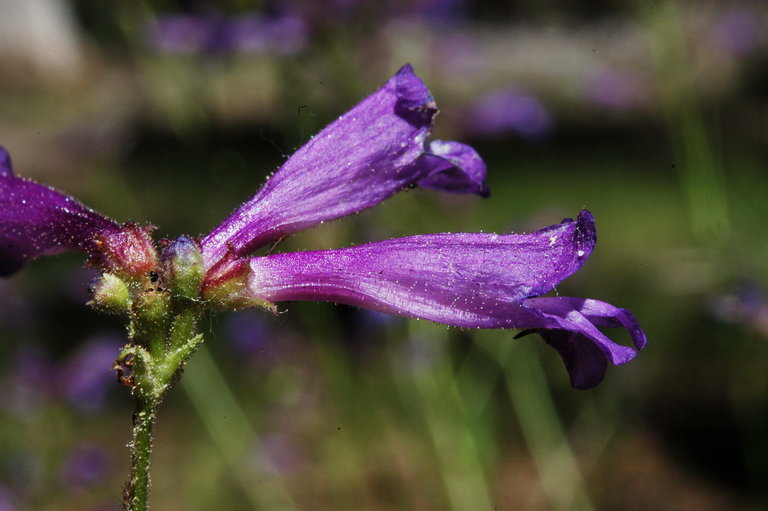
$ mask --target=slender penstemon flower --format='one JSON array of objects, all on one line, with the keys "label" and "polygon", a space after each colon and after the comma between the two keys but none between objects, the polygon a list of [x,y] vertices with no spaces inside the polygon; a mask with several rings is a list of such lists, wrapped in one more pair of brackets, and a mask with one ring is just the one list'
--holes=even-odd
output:
[{"label": "slender penstemon flower", "polygon": [[635,349],[612,342],[598,327],[626,327],[637,349],[643,349],[647,338],[630,312],[594,299],[542,296],[584,265],[596,242],[593,215],[583,210],[576,217],[529,234],[460,233],[419,235],[340,249],[251,256],[255,251],[303,229],[370,208],[399,191],[413,186],[486,196],[485,164],[473,149],[456,141],[427,141],[437,109],[426,87],[407,65],[381,87],[307,142],[270,178],[256,195],[200,240],[182,235],[159,252],[151,237],[152,227],[129,222],[121,225],[93,211],[68,196],[13,174],[8,153],[0,148],[0,275],[9,276],[35,257],[72,249],[89,255],[88,265],[103,272],[91,285],[93,308],[129,317],[128,340],[113,365],[121,382],[128,386],[136,400],[131,444],[131,474],[123,494],[126,510],[147,510],[152,432],[158,406],[203,338],[196,325],[203,311],[258,307],[274,312],[278,301],[311,300],[345,303],[387,313],[468,328],[514,328],[537,333],[561,354],[575,388],[587,389],[601,382],[608,363],[624,364],[636,355]]}]

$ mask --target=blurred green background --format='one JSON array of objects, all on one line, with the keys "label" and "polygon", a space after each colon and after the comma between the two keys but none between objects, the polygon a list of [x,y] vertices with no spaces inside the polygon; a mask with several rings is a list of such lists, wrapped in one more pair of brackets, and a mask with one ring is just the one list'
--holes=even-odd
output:
[{"label": "blurred green background", "polygon": [[[12,153],[17,173],[63,190],[115,219],[153,222],[160,236],[204,234],[253,193],[295,148],[410,61],[441,106],[434,136],[471,143],[488,162],[489,200],[411,189],[364,213],[293,236],[280,250],[330,248],[412,234],[449,231],[524,231],[544,227],[588,207],[597,219],[599,243],[587,266],[559,287],[559,294],[600,299],[632,310],[649,335],[649,347],[625,367],[611,367],[601,387],[585,392],[572,390],[558,354],[533,335],[516,341],[512,331],[466,331],[329,304],[290,303],[276,316],[250,310],[207,319],[208,340],[160,411],[153,471],[153,508],[160,510],[735,510],[768,509],[768,194],[768,6],[763,2],[449,0],[245,2],[2,0],[0,4],[0,143]],[[0,510],[117,510],[127,467],[131,400],[109,368],[124,338],[124,325],[83,306],[90,274],[77,254],[35,261],[0,287]],[[628,342],[624,331],[609,335]]]}]

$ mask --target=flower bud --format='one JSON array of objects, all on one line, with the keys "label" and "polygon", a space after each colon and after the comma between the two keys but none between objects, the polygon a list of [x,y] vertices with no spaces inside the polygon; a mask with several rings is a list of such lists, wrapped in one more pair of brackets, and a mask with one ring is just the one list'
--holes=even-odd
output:
[{"label": "flower bud", "polygon": [[118,277],[108,273],[105,274],[90,281],[88,288],[93,299],[87,303],[96,308],[105,312],[116,313],[123,313],[128,311],[131,306],[131,296],[128,287],[125,282]]},{"label": "flower bud", "polygon": [[128,222],[117,232],[101,234],[96,237],[97,252],[91,260],[91,265],[109,272],[131,279],[137,279],[147,275],[157,267],[157,256],[150,233],[153,227],[149,226],[141,227],[132,222]]},{"label": "flower bud", "polygon": [[186,236],[180,236],[169,245],[162,254],[163,284],[174,296],[179,296],[190,299],[198,298],[205,273],[205,269],[202,254],[199,246],[194,240]]}]

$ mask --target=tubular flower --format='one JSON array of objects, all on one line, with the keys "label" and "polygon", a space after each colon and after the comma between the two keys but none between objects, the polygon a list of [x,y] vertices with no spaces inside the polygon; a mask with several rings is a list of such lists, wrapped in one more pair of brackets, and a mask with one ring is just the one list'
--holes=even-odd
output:
[{"label": "tubular flower", "polygon": [[[464,328],[515,328],[538,333],[561,354],[575,388],[589,388],[601,382],[609,362],[619,366],[635,357],[636,349],[614,343],[598,327],[626,327],[637,349],[643,349],[647,338],[630,312],[596,300],[564,297],[541,297],[584,265],[596,242],[594,222],[590,212],[529,234],[427,234],[334,250],[286,253],[252,257],[253,252],[298,231],[372,207],[401,190],[415,186],[450,192],[488,195],[485,164],[471,147],[452,141],[427,141],[438,108],[428,90],[408,64],[377,90],[308,141],[274,173],[254,196],[199,241],[183,236],[159,258],[149,241],[149,230],[130,223],[120,226],[55,190],[12,176],[6,152],[0,164],[0,273],[6,276],[34,257],[64,249],[81,250],[91,255],[91,264],[120,277],[160,272],[160,282],[184,282],[184,297],[219,309],[258,305],[273,309],[275,301],[314,300],[349,304],[401,316],[420,318]],[[195,270],[185,270],[186,261],[193,261]]]},{"label": "tubular flower", "polygon": [[41,255],[50,254],[66,250],[76,250],[95,255],[98,251],[97,235],[115,235],[120,232],[120,225],[86,207],[72,198],[47,187],[13,175],[10,156],[4,148],[0,147],[0,276],[7,276],[21,268],[26,262]]}]

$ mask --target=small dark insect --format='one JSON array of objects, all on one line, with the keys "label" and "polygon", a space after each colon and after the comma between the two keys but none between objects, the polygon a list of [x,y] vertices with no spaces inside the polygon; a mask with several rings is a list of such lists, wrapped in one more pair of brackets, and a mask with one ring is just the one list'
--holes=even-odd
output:
[{"label": "small dark insect", "polygon": [[154,271],[150,271],[149,274],[150,279],[152,283],[156,283],[158,281],[159,277],[158,273]]}]

